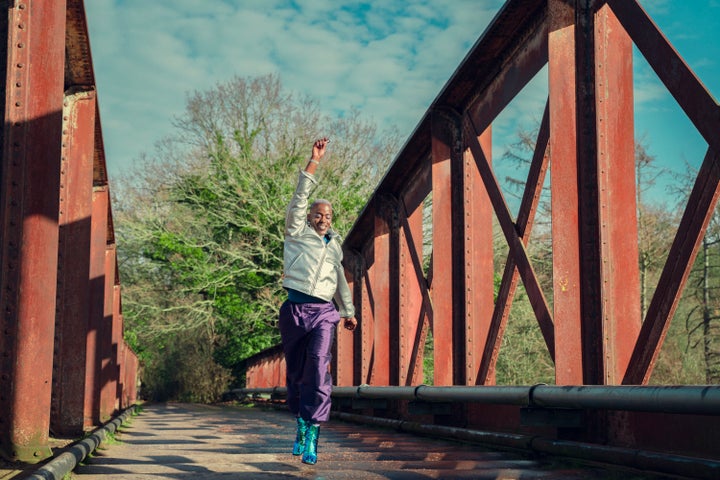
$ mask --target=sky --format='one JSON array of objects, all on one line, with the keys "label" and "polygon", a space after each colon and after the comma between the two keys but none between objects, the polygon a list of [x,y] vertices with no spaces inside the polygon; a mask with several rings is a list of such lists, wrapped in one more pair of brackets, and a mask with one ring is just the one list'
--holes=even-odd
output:
[{"label": "sky", "polygon": [[[144,153],[151,154],[156,142],[173,132],[172,120],[183,113],[187,96],[194,91],[206,91],[234,76],[253,77],[276,73],[287,91],[318,98],[329,115],[357,109],[381,128],[395,127],[404,140],[409,137],[427,109],[505,2],[496,0],[170,0],[85,0],[109,179],[132,168]],[[637,55],[634,64],[635,85],[636,139],[640,139],[665,168],[682,169],[685,161],[699,166],[707,146],[641,56]],[[641,4],[715,99],[720,93],[720,0],[640,0]],[[541,115],[547,92],[547,70],[543,70],[496,120],[492,128],[496,139],[512,139],[518,128],[531,128]],[[502,140],[494,146],[493,158],[499,158],[504,148]]]}]

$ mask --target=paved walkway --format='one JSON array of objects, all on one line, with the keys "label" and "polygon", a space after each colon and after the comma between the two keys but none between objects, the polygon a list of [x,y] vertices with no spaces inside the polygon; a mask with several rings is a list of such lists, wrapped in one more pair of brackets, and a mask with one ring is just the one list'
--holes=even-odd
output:
[{"label": "paved walkway", "polygon": [[77,480],[138,479],[279,479],[296,478],[319,479],[491,479],[495,480],[528,479],[630,479],[650,478],[631,474],[549,465],[508,453],[485,450],[478,446],[430,439],[389,430],[332,421],[323,426],[320,433],[319,460],[315,466],[306,465],[289,453],[294,435],[294,419],[287,412],[267,409],[226,406],[206,406],[191,404],[156,404],[144,406],[141,414],[135,417],[115,435],[118,442],[103,445],[83,464],[76,467],[72,478]]}]

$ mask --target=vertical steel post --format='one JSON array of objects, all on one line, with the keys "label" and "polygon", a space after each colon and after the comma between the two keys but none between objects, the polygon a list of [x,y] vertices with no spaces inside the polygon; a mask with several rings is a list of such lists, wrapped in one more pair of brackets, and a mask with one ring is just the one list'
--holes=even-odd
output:
[{"label": "vertical steel post", "polygon": [[119,369],[118,373],[119,377],[118,386],[118,409],[123,410],[129,406],[128,401],[127,392],[128,386],[126,382],[127,378],[128,358],[128,350],[129,348],[125,342],[121,339],[118,353]]},{"label": "vertical steel post", "polygon": [[112,291],[113,295],[112,334],[112,359],[114,362],[113,368],[111,372],[114,384],[113,395],[113,405],[114,411],[119,411],[120,407],[122,380],[121,370],[122,366],[121,346],[123,333],[123,320],[120,301],[121,297],[121,291],[120,287],[116,261],[114,268],[115,274],[115,280]]},{"label": "vertical steel post", "polygon": [[422,383],[422,350],[424,346],[423,327],[424,315],[422,311],[423,305],[422,293],[419,281],[423,279],[422,272],[417,272],[415,260],[419,260],[419,267],[422,263],[422,254],[423,234],[422,229],[423,213],[422,202],[405,216],[404,208],[398,213],[404,218],[399,233],[399,314],[399,385],[414,385]]},{"label": "vertical steel post", "polygon": [[[354,335],[358,332],[351,332],[344,328],[341,321],[337,331],[335,345],[335,354],[333,355],[334,373],[335,371],[334,380],[336,385],[341,386],[349,386],[353,385],[354,375],[354,365],[353,361],[354,355]],[[355,271],[354,265],[356,260],[346,253],[344,253],[344,264],[349,267],[345,271],[351,293],[353,291],[354,301],[358,299],[355,290],[356,280],[354,274],[351,273]]]},{"label": "vertical steel post", "polygon": [[64,67],[65,1],[31,2],[21,0],[5,6],[7,16],[3,20],[6,55],[4,114],[0,196],[0,258],[1,264],[0,277],[0,356],[0,454],[11,459],[27,462],[37,462],[51,455],[48,443],[51,403],[53,339],[55,317],[58,241],[58,213]]},{"label": "vertical steel post", "polygon": [[91,221],[89,312],[89,328],[87,334],[87,347],[85,405],[85,416],[84,420],[85,428],[89,428],[102,422],[100,410],[101,375],[103,320],[105,313],[105,260],[107,244],[107,237],[109,198],[107,186],[95,186],[93,192],[92,214]]},{"label": "vertical steel post", "polygon": [[[375,210],[374,256],[371,281],[373,299],[372,304],[374,330],[373,355],[371,379],[371,385],[391,385],[391,340],[390,336],[391,308],[391,289],[390,284],[393,280],[390,270],[391,254],[391,226],[383,215],[376,214],[383,211],[383,205],[376,205]],[[376,198],[376,202],[382,201]]]},{"label": "vertical steel post", "polygon": [[455,347],[453,331],[455,314],[453,288],[454,271],[456,267],[453,254],[452,181],[452,133],[448,132],[447,122],[442,115],[435,113],[433,117],[433,128],[431,141],[432,169],[432,236],[433,252],[432,263],[433,277],[431,295],[433,306],[433,324],[432,328],[434,351],[434,385],[445,386],[454,384],[455,359],[453,352]]},{"label": "vertical steel post", "polygon": [[56,321],[55,350],[51,427],[54,432],[71,435],[83,432],[83,403],[85,388],[86,346],[86,333],[88,329],[88,308],[90,239],[92,204],[94,139],[96,116],[96,97],[94,91],[78,91],[67,95],[65,100],[60,206],[60,230],[58,264],[58,313]]},{"label": "vertical steel post", "polygon": [[[501,282],[498,290],[488,334],[485,343],[485,348],[476,381],[478,385],[494,384],[497,358],[520,275],[514,258],[512,254],[507,257]],[[538,134],[536,145],[527,178],[515,225],[524,245],[527,246],[549,163],[549,156],[547,152],[547,146],[549,131],[547,104]]]},{"label": "vertical steel post", "polygon": [[673,97],[708,144],[709,148],[696,177],[665,264],[650,303],[623,381],[624,384],[644,384],[648,382],[668,329],[670,321],[676,310],[703,237],[715,209],[720,193],[720,135],[720,119],[717,102],[699,80],[636,0],[628,1],[608,0],[608,4],[637,47]]},{"label": "vertical steel post", "polygon": [[548,54],[551,168],[553,275],[555,340],[555,365],[556,385],[583,385],[581,319],[581,271],[578,209],[580,192],[578,182],[575,93],[576,89],[575,8],[563,0],[550,0],[548,4],[549,15]]},{"label": "vertical steel post", "polygon": [[576,29],[575,27],[577,140],[578,203],[577,208],[579,236],[580,240],[579,267],[582,274],[580,280],[580,314],[578,318],[581,332],[583,384],[603,384],[603,300],[601,215],[600,208],[601,173],[598,157],[598,120],[595,66],[597,62],[594,36],[595,24],[592,10],[584,2],[576,0],[575,5]]},{"label": "vertical steel post", "polygon": [[127,345],[126,352],[126,370],[125,381],[127,396],[127,406],[129,406],[136,402],[138,398],[138,383],[139,361],[137,356]]},{"label": "vertical steel post", "polygon": [[574,8],[563,2],[553,2],[550,33],[550,93],[553,208],[553,241],[556,329],[559,346],[556,358],[556,384],[618,384],[622,379],[640,326],[638,260],[632,98],[632,53],[630,40],[608,7],[604,6],[596,12],[577,2]]},{"label": "vertical steel post", "polygon": [[363,269],[360,288],[362,293],[360,300],[361,305],[360,334],[361,343],[360,352],[360,368],[361,378],[359,384],[371,384],[374,368],[373,364],[374,360],[374,331],[373,292],[372,279],[374,275],[373,250],[374,244],[371,242],[369,246],[363,253]]},{"label": "vertical steel post", "polygon": [[[492,208],[488,194],[470,151],[466,151],[463,160],[464,233],[463,238],[465,314],[465,349],[466,355],[464,380],[466,385],[475,385],[485,349],[494,307],[494,282]],[[479,139],[487,160],[491,163],[492,137],[492,130],[489,126]],[[492,377],[488,383],[495,383]]]},{"label": "vertical steel post", "polygon": [[[100,385],[100,422],[103,423],[111,419],[115,409],[115,402],[117,387],[116,364],[116,351],[113,345],[113,330],[115,326],[114,315],[114,296],[116,253],[115,244],[106,246],[104,268],[104,302],[103,313],[98,334],[98,338]],[[108,209],[106,215],[110,214]]]},{"label": "vertical steel post", "polygon": [[621,384],[641,326],[637,209],[635,180],[632,45],[631,40],[607,4],[594,13],[595,80],[599,209],[599,248],[601,252],[600,270],[602,294],[602,373],[600,383],[611,385]]}]

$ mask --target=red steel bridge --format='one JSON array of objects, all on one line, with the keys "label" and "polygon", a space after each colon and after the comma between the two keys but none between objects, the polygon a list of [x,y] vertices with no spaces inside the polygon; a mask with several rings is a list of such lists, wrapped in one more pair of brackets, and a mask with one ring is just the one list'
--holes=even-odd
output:
[{"label": "red steel bridge", "polygon": [[[648,384],[718,197],[720,178],[720,107],[636,0],[508,0],[436,97],[397,156],[345,240],[345,265],[361,324],[354,334],[338,329],[333,367],[337,414],[425,432],[439,432],[504,445],[587,458],[703,478],[720,477],[720,386],[673,386]],[[122,313],[102,138],[82,0],[45,2],[9,1],[6,27],[7,49],[0,214],[1,307],[0,366],[0,452],[24,460],[46,456],[48,431],[80,430],[103,421],[134,401],[137,360],[121,339]],[[708,146],[658,282],[644,314],[641,305],[635,165],[633,45],[649,65]],[[513,215],[492,164],[493,122],[543,68],[548,76],[547,99],[518,211]],[[521,281],[554,366],[555,385],[496,386],[497,360],[515,294]],[[552,286],[542,286],[528,251],[543,186],[548,184],[552,200],[550,218],[543,219],[552,232]],[[278,346],[249,359],[245,394],[282,394],[285,367]],[[498,291],[495,287],[493,226],[496,221],[508,250]],[[433,386],[423,386],[423,347],[430,332],[433,339]],[[430,258],[422,250],[430,237]],[[430,215],[423,213],[431,195]]]},{"label": "red steel bridge", "polygon": [[2,162],[0,166],[0,425],[0,454],[11,460],[37,462],[51,455],[48,434],[80,436],[83,432],[106,421],[136,401],[138,360],[124,342],[121,296],[113,222],[100,119],[83,2],[79,0],[40,1],[22,0],[3,2],[2,29],[6,55],[3,91]]}]

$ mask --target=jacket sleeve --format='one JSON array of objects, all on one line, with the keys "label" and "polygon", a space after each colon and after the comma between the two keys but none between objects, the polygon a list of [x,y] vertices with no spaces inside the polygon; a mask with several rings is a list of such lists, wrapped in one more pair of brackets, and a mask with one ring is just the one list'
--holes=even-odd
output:
[{"label": "jacket sleeve", "polygon": [[338,306],[340,316],[343,318],[350,318],[355,316],[355,312],[352,297],[344,272],[344,269],[341,264],[336,270],[337,274],[337,286],[334,298],[335,301]]},{"label": "jacket sleeve", "polygon": [[287,209],[285,223],[285,235],[289,235],[293,236],[298,234],[306,223],[307,219],[308,198],[314,186],[317,185],[317,181],[313,175],[301,169],[300,172],[297,186]]}]

